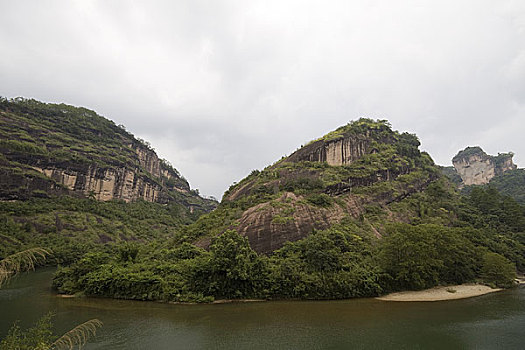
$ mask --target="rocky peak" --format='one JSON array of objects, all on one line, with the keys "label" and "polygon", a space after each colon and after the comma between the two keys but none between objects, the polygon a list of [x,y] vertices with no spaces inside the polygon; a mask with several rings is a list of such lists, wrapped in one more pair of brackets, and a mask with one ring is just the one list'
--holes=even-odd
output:
[{"label": "rocky peak", "polygon": [[370,119],[362,118],[358,120],[341,127],[314,141],[299,149],[287,158],[287,162],[299,162],[304,161],[325,162],[329,165],[334,166],[347,165],[362,157],[365,153],[373,153],[377,150],[373,147],[373,142],[390,143],[394,141],[393,134],[388,123],[382,120],[375,121]]},{"label": "rocky peak", "polygon": [[[439,176],[430,155],[420,152],[418,137],[412,134],[395,132],[387,121],[362,118],[339,128],[303,146],[293,153],[261,171],[255,170],[243,180],[233,185],[225,193],[217,212],[230,212],[237,221],[228,226],[248,238],[251,246],[260,253],[269,253],[283,246],[286,242],[302,239],[315,230],[325,229],[346,219],[361,217],[370,205],[386,207],[418,192],[424,191]],[[210,241],[210,236],[198,240],[199,245],[205,247]],[[216,234],[222,233],[217,229]]]},{"label": "rocky peak", "polygon": [[483,185],[489,183],[491,179],[507,171],[516,169],[517,167],[512,160],[514,154],[512,152],[506,153],[500,153],[496,156],[487,155],[478,145],[474,147],[468,147],[458,153],[452,160],[454,167],[461,178],[462,184],[466,186],[475,185]]}]

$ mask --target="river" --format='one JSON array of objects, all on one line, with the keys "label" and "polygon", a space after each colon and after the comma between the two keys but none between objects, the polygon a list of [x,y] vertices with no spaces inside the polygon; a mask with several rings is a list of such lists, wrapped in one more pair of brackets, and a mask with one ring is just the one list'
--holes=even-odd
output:
[{"label": "river", "polygon": [[47,312],[53,310],[56,333],[61,334],[78,324],[92,318],[99,318],[105,324],[84,349],[273,349],[423,349],[525,349],[525,288],[523,287],[474,298],[454,301],[413,303],[379,301],[374,299],[359,299],[339,301],[288,301],[198,305],[178,305],[93,298],[59,298],[49,290],[53,269],[44,269],[19,276],[0,290],[0,337],[4,337],[13,322],[17,319],[25,329]]}]

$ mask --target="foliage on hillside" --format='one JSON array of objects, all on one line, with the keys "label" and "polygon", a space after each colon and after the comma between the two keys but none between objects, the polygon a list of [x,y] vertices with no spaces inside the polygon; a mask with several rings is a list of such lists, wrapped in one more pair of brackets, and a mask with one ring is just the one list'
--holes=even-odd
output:
[{"label": "foliage on hillside", "polygon": [[[82,172],[93,166],[103,169],[124,168],[134,172],[145,181],[165,190],[171,200],[184,205],[197,207],[204,212],[210,212],[215,206],[215,202],[199,197],[197,191],[191,191],[187,180],[166,160],[160,160],[161,176],[150,173],[138,153],[144,151],[155,157],[154,150],[148,142],[135,137],[124,128],[88,109],[62,104],[43,103],[35,100],[19,98],[10,100],[0,97],[0,173],[3,177],[0,183],[0,194],[7,198],[47,197],[51,194],[60,194],[69,193],[66,187],[59,182],[43,174],[37,169],[65,169]],[[29,178],[34,183],[46,182],[55,190],[51,193],[42,189],[37,189],[30,193],[23,187]]]},{"label": "foliage on hillside", "polygon": [[75,107],[64,104],[52,104],[18,98],[13,100],[0,99],[1,122],[0,127],[0,133],[2,140],[1,146],[10,150],[23,152],[51,163],[69,162],[80,164],[88,164],[95,163],[103,167],[109,167],[114,165],[139,166],[133,146],[141,146],[151,149],[144,141],[140,141],[122,127],[117,126],[111,121],[85,108]]},{"label": "foliage on hillside", "polygon": [[[88,109],[61,104],[52,104],[19,98],[11,100],[0,98],[0,193],[2,199],[19,198],[28,200],[12,200],[0,201],[0,258],[21,250],[37,246],[52,250],[55,254],[47,263],[62,263],[75,261],[88,251],[104,251],[110,245],[128,241],[143,243],[156,239],[163,239],[176,235],[180,227],[194,222],[202,213],[210,211],[215,207],[215,202],[200,197],[197,192],[191,190],[187,182],[167,160],[160,160],[160,178],[148,172],[144,158],[158,160],[148,142],[136,138],[120,126]],[[150,203],[141,200],[131,203],[115,200],[100,203],[68,189],[58,181],[43,174],[42,169],[62,169],[81,172],[94,165],[103,170],[107,169],[124,168],[136,172],[137,176],[166,190],[169,194],[169,203],[165,205]],[[26,184],[45,184],[52,186],[37,186],[32,192]],[[56,190],[45,192],[49,187]]]},{"label": "foliage on hillside", "polygon": [[[284,298],[325,299],[373,296],[392,291],[424,288],[436,285],[478,281],[497,286],[511,286],[515,269],[525,270],[525,209],[513,200],[490,188],[478,188],[463,196],[441,173],[428,154],[419,151],[419,141],[415,135],[393,131],[387,122],[360,119],[319,140],[328,141],[350,134],[368,138],[369,151],[349,165],[333,166],[320,162],[302,161],[292,162],[287,157],[261,171],[255,171],[226,192],[223,201],[215,211],[200,217],[177,205],[163,205],[141,202],[128,204],[117,201],[106,202],[66,197],[18,202],[0,203],[0,238],[5,242],[0,253],[4,255],[35,245],[54,249],[56,262],[61,265],[52,284],[60,293],[92,295],[126,299],[207,302],[217,299],[257,298],[278,299]],[[239,235],[236,229],[247,210],[263,203],[278,213],[271,219],[271,225],[294,223],[296,206],[307,206],[314,215],[328,209],[344,208],[350,196],[359,203],[356,213],[346,215],[326,229],[314,229],[299,240],[290,242],[268,255],[259,254],[252,249],[247,238]],[[296,200],[280,200],[291,192]]]},{"label": "foliage on hillside", "polygon": [[[511,286],[516,269],[525,270],[525,209],[513,200],[490,189],[479,188],[464,196],[443,176],[427,154],[419,152],[417,138],[409,134],[400,134],[387,128],[381,130],[381,137],[389,142],[374,144],[375,151],[346,166],[330,166],[325,163],[280,161],[262,171],[254,171],[245,179],[230,188],[217,210],[200,218],[193,224],[183,227],[170,241],[156,242],[141,246],[118,245],[104,252],[88,254],[74,264],[60,268],[54,281],[55,288],[61,293],[95,295],[128,299],[208,302],[215,299],[259,298],[276,299],[286,298],[325,299],[373,296],[392,291],[427,288],[440,284],[457,284],[467,282],[481,282],[496,286]],[[277,225],[294,220],[294,202],[276,200],[287,192],[294,192],[300,204],[320,209],[341,206],[347,195],[361,198],[363,207],[359,216],[347,216],[327,229],[314,231],[303,239],[287,243],[281,248],[268,255],[257,254],[250,246],[247,238],[239,235],[235,230],[243,213],[258,204],[266,203],[280,212],[271,223]],[[341,184],[352,184],[349,191],[336,192],[329,190]],[[202,242],[205,237],[211,241],[207,251],[192,244]],[[384,172],[391,175],[383,178],[376,176]],[[368,181],[370,174],[374,175],[374,181]]]},{"label": "foliage on hillside", "polygon": [[467,147],[463,150],[459,151],[453,158],[452,161],[455,162],[459,161],[463,159],[466,159],[472,156],[477,155],[481,156],[482,157],[489,157],[483,150],[482,148],[478,146],[473,146],[475,147]]},{"label": "foliage on hillside", "polygon": [[516,169],[507,171],[501,175],[495,177],[490,181],[490,185],[497,189],[502,194],[509,196],[513,198],[521,204],[525,204],[525,169]]},{"label": "foliage on hillside", "polygon": [[[247,239],[230,230],[214,238],[208,251],[196,247],[182,237],[166,242],[137,246],[126,243],[104,253],[89,253],[71,266],[58,269],[53,285],[62,293],[96,295],[126,299],[207,302],[217,299],[256,298],[279,299],[283,298],[326,299],[374,296],[392,291],[427,288],[440,284],[456,284],[478,281],[503,288],[512,285],[516,266],[524,268],[525,248],[514,231],[525,232],[523,206],[520,211],[519,226],[503,221],[494,227],[495,222],[488,222],[475,227],[465,221],[457,220],[454,227],[430,223],[407,224],[395,223],[387,225],[385,236],[379,241],[372,235],[368,219],[347,220],[326,230],[315,232],[300,241],[290,242],[270,256],[259,255],[250,248]],[[499,210],[496,202],[489,205],[478,197],[491,195],[484,193],[461,201],[463,219],[476,220],[476,215],[483,215],[485,210]]]},{"label": "foliage on hillside", "polygon": [[0,258],[27,248],[37,246],[52,250],[54,253],[48,262],[53,263],[73,262],[88,251],[109,249],[106,245],[129,241],[143,243],[155,239],[166,239],[176,234],[179,227],[193,222],[199,214],[191,214],[188,209],[178,204],[164,205],[142,201],[127,203],[120,201],[101,202],[90,199],[64,197],[47,199],[37,198],[25,201],[0,202]]}]

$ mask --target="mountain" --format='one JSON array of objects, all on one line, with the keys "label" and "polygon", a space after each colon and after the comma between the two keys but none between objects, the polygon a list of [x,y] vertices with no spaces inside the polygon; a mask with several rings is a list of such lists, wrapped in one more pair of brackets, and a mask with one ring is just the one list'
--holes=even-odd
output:
[{"label": "mountain", "polygon": [[[396,205],[412,195],[422,193],[433,184],[441,184],[439,171],[428,154],[418,151],[419,141],[415,135],[393,131],[387,121],[360,119],[317,139],[262,171],[255,170],[247,177],[226,191],[218,211],[211,218],[224,211],[236,211],[235,220],[217,226],[212,234],[220,234],[219,229],[234,228],[240,234],[249,238],[250,245],[259,253],[270,253],[289,241],[296,241],[309,235],[312,231],[325,229],[347,218],[373,218],[380,212],[395,221],[406,221],[406,214],[395,209]],[[381,236],[381,223],[369,226],[374,235]],[[198,241],[197,245],[204,247],[212,240],[208,235]]]},{"label": "mountain", "polygon": [[171,238],[144,244],[137,248],[115,245],[103,252],[90,252],[75,262],[58,270],[53,283],[59,293],[92,295],[126,299],[207,302],[217,299],[260,298],[329,299],[374,296],[393,291],[428,288],[440,284],[456,284],[478,282],[504,287],[512,286],[516,269],[525,270],[525,208],[492,188],[476,187],[469,193],[462,193],[442,172],[427,153],[419,151],[419,139],[413,134],[394,131],[387,121],[362,118],[345,125],[310,143],[262,170],[255,170],[226,191],[217,209],[178,229]]},{"label": "mountain", "polygon": [[504,195],[512,197],[521,204],[525,204],[525,169],[518,169],[512,159],[514,155],[512,152],[506,153],[500,153],[496,156],[492,156],[485,153],[479,145],[474,147],[468,147],[460,152],[452,159],[453,167],[442,167],[441,170],[451,181],[467,192],[471,190],[471,186],[492,186]]},{"label": "mountain", "polygon": [[176,202],[194,210],[206,212],[214,208],[214,201],[201,198],[196,191],[192,191],[188,183],[168,161],[159,159],[155,152],[148,143],[135,137],[120,126],[88,109],[75,107],[63,104],[50,104],[19,98],[14,100],[0,99],[0,199],[8,200],[68,194],[80,197],[90,197],[103,201],[118,199],[129,202],[141,199],[150,202],[161,203]]},{"label": "mountain", "polygon": [[122,127],[88,109],[61,104],[51,104],[19,98],[14,100],[0,99],[0,243],[0,258],[28,247],[39,246],[52,250],[57,261],[73,261],[87,251],[102,249],[98,246],[128,242],[143,243],[156,239],[167,239],[174,236],[179,227],[192,223],[202,214],[212,211],[217,205],[217,201],[200,197],[179,172],[165,160],[159,159],[155,152],[147,142],[136,138]]},{"label": "mountain", "polygon": [[512,162],[513,153],[500,153],[496,156],[491,156],[487,154],[478,146],[474,147],[468,147],[457,154],[452,160],[455,169],[461,179],[460,186],[481,185],[489,183],[494,177],[499,176],[508,171],[517,169],[517,166]]},{"label": "mountain", "polygon": [[509,196],[515,199],[515,200],[525,206],[525,169],[516,169],[507,171],[503,174],[495,177],[488,183],[495,188],[504,195]]}]

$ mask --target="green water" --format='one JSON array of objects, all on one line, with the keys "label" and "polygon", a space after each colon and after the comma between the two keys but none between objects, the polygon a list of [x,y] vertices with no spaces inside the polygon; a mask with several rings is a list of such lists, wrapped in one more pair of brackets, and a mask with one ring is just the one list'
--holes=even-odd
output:
[{"label": "green water", "polygon": [[171,305],[158,303],[86,298],[82,299],[66,299],[56,297],[49,288],[53,270],[43,270],[21,276],[0,290],[0,337],[4,336],[12,323],[18,319],[23,327],[27,327],[48,311],[56,312],[55,323],[57,333],[63,333],[77,324],[96,317],[104,322],[104,326],[85,349],[333,349],[525,349],[525,287],[464,300],[429,303],[403,303],[383,302],[372,299],[314,302],[266,302],[213,305]]}]

